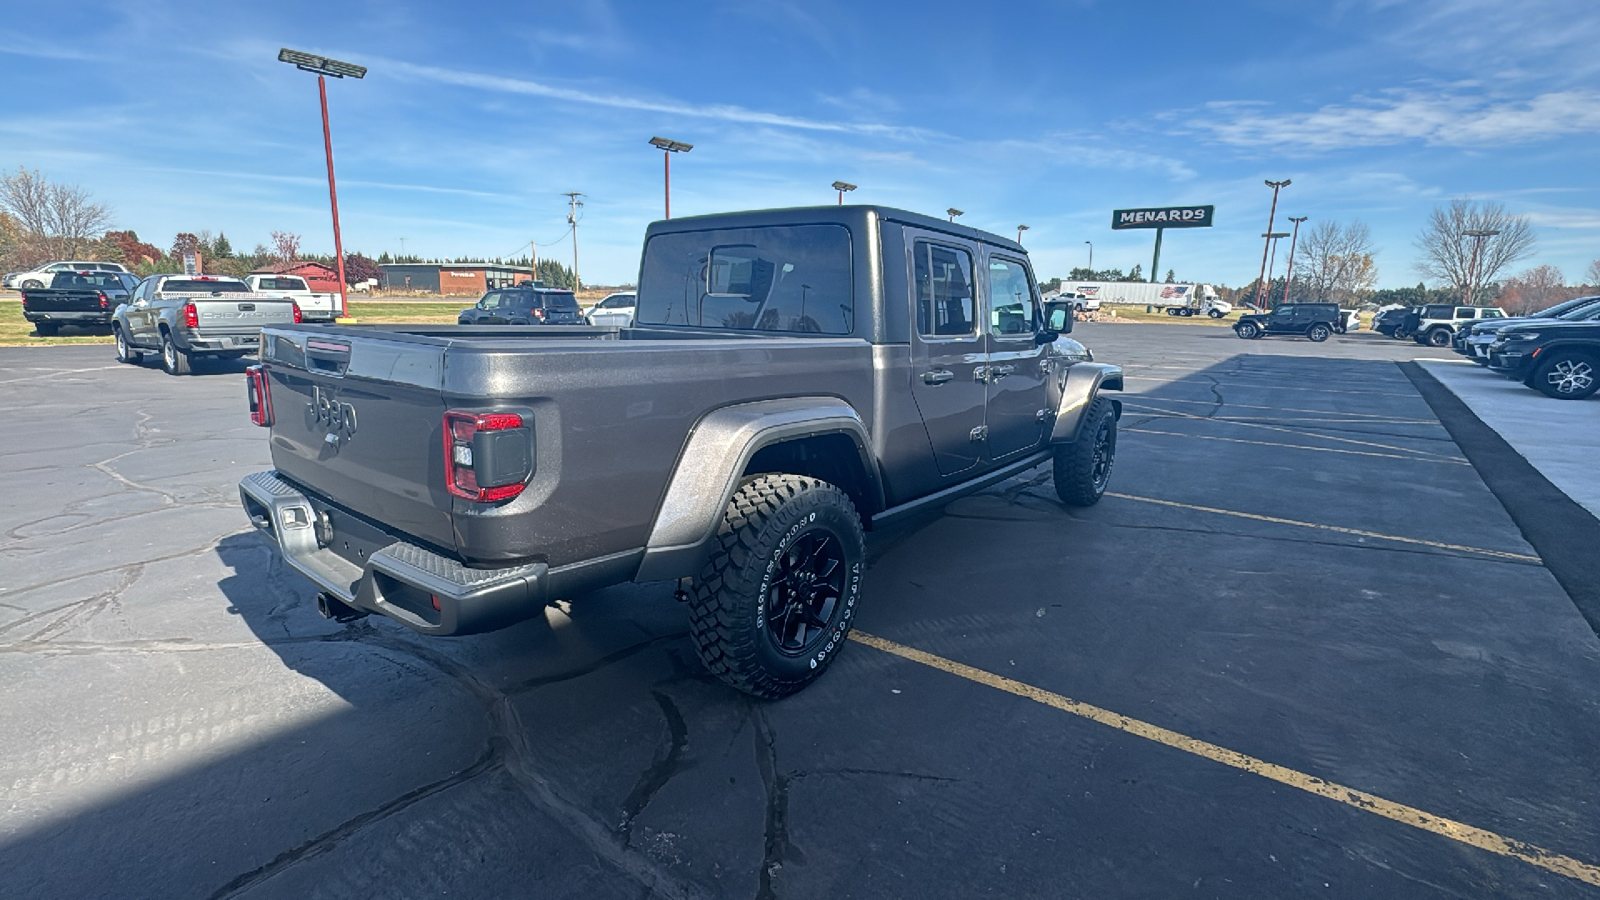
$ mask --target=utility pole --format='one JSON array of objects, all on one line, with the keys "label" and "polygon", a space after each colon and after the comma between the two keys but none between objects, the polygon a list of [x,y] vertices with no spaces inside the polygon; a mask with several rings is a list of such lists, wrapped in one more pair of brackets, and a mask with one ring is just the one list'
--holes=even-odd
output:
[{"label": "utility pole", "polygon": [[1295,224],[1292,232],[1291,251],[1288,262],[1285,287],[1280,305],[1288,304],[1289,291],[1292,280],[1293,265],[1297,240],[1298,228],[1302,222],[1306,221],[1308,217],[1289,217],[1289,221]]},{"label": "utility pole", "polygon": [[[1258,290],[1256,298],[1256,305],[1258,309],[1265,309],[1264,302],[1266,295],[1266,282],[1268,259],[1268,252],[1272,245],[1272,240],[1269,236],[1264,246],[1261,273],[1258,279]],[[1272,233],[1279,190],[1292,182],[1289,178],[1276,182],[1266,179],[1265,184],[1273,189],[1273,197],[1269,219],[1269,225],[1266,237]]]},{"label": "utility pole", "polygon": [[569,210],[568,221],[571,228],[573,239],[573,259],[574,293],[582,286],[579,278],[578,259],[578,219],[577,212],[583,205],[582,201],[577,199],[585,195],[581,192],[572,191],[565,194],[569,199]]},{"label": "utility pole", "polygon": [[1087,240],[1083,242],[1089,246],[1089,262],[1088,266],[1091,276],[1090,280],[1092,280],[1094,271],[1093,266],[1093,248],[1092,241]]},{"label": "utility pole", "polygon": [[537,256],[536,242],[530,240],[530,254],[531,266],[533,270],[533,280],[539,280],[537,265],[538,261]]},{"label": "utility pole", "polygon": [[1464,306],[1472,306],[1482,243],[1485,239],[1500,234],[1499,230],[1478,229],[1463,232],[1464,236],[1472,237],[1474,241]]},{"label": "utility pole", "polygon": [[405,255],[405,244],[406,238],[402,236],[399,240],[402,246],[402,250],[401,255],[403,262]]}]

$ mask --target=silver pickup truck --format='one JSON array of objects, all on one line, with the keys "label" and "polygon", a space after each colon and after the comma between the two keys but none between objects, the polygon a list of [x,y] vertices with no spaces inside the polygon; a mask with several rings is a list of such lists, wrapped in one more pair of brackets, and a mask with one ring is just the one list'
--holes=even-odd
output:
[{"label": "silver pickup truck", "polygon": [[1097,502],[1111,474],[1121,403],[1100,393],[1122,389],[1122,373],[1069,338],[1070,310],[1041,303],[1026,251],[1004,237],[909,212],[870,206],[833,206],[684,218],[652,224],[646,234],[633,327],[268,327],[248,379],[252,421],[270,428],[273,469],[246,477],[239,486],[246,514],[319,589],[318,610],[338,620],[378,612],[428,635],[462,634],[498,628],[541,612],[549,601],[625,581],[678,580],[699,654],[711,671],[739,690],[769,698],[793,693],[820,675],[844,640],[862,596],[864,532],[1047,463],[1062,501],[1078,506]]},{"label": "silver pickup truck", "polygon": [[262,326],[300,323],[303,317],[297,304],[278,295],[252,292],[243,282],[233,278],[200,275],[160,274],[147,277],[114,312],[112,326],[118,361],[137,364],[146,349],[158,352],[164,370],[171,375],[189,375],[194,357],[237,358],[256,351]]}]

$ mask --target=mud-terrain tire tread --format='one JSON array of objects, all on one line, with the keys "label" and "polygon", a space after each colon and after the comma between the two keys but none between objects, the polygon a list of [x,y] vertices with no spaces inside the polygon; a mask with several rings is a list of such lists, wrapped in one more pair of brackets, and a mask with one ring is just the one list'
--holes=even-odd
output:
[{"label": "mud-terrain tire tread", "polygon": [[[830,508],[842,514],[852,527],[842,534],[831,528],[847,552],[864,568],[864,536],[858,514],[848,495],[832,484],[810,477],[785,474],[757,475],[740,486],[729,503],[714,540],[712,555],[694,582],[689,598],[690,636],[702,661],[712,674],[736,689],[756,697],[775,699],[795,693],[820,676],[838,653],[838,645],[822,664],[797,675],[784,676],[761,664],[756,642],[767,638],[754,619],[763,571],[761,563],[770,557],[785,534],[788,518]],[[840,646],[854,620],[854,606],[842,602],[831,627]],[[804,508],[798,505],[812,497],[819,506]]]},{"label": "mud-terrain tire tread", "polygon": [[1100,396],[1091,404],[1080,427],[1078,439],[1071,443],[1057,445],[1053,452],[1052,477],[1058,497],[1066,506],[1087,507],[1098,503],[1104,492],[1106,485],[1096,486],[1092,472],[1095,447],[1102,422],[1108,420],[1110,429],[1110,451],[1114,470],[1116,439],[1116,419],[1113,405],[1109,399]]}]

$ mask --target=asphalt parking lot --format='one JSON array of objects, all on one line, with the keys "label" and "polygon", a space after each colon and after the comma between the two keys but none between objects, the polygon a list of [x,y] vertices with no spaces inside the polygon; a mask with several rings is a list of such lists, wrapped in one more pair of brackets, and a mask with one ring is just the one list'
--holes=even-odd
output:
[{"label": "asphalt parking lot", "polygon": [[670,584],[629,585],[563,601],[543,619],[484,636],[426,640],[384,620],[337,625],[316,616],[311,585],[285,568],[238,510],[236,480],[269,465],[265,440],[247,418],[241,365],[181,378],[115,364],[108,346],[0,349],[0,735],[0,859],[8,895],[47,897],[420,897],[429,896],[674,897],[1575,897],[1600,895],[1600,641],[1398,363],[1440,353],[1360,332],[1328,341],[1239,340],[1223,327],[1088,324],[1075,335],[1129,374],[1113,494],[1086,511],[1061,507],[1043,470],[951,504],[942,514],[875,537],[857,639],[813,688],[770,704],[737,695],[700,669]]}]

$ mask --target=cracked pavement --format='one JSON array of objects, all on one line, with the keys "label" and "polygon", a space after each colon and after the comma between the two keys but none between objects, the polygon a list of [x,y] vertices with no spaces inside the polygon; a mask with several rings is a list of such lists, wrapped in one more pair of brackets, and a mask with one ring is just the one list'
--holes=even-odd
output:
[{"label": "cracked pavement", "polygon": [[[815,687],[777,704],[752,701],[722,686],[696,660],[671,584],[625,585],[556,603],[546,617],[489,635],[428,640],[377,617],[339,626],[315,615],[312,590],[246,525],[236,481],[268,465],[265,434],[247,421],[241,365],[211,367],[188,379],[110,363],[108,347],[0,350],[0,701],[0,859],[18,896],[309,897],[553,896],[557,897],[1200,896],[1588,896],[1589,887],[1308,796],[853,645]],[[1600,643],[1541,565],[1109,497],[1087,511],[1061,508],[1041,469],[871,539],[863,630],[1589,861],[1598,861]],[[1429,352],[1366,335],[1307,341],[1239,341],[1223,328],[1093,325],[1075,335],[1130,375],[1113,492],[1513,554],[1533,552],[1394,362]]]}]

